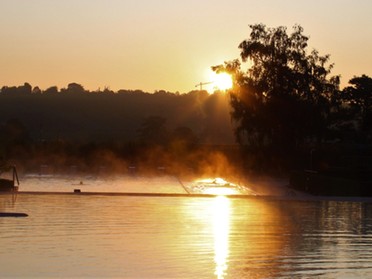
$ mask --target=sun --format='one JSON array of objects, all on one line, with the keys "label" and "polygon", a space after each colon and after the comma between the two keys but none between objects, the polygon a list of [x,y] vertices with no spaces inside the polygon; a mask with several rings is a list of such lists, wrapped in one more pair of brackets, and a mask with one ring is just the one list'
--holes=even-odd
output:
[{"label": "sun", "polygon": [[216,90],[221,90],[223,91],[232,88],[233,85],[232,76],[226,73],[218,73],[212,72],[211,75],[210,80],[211,78],[213,88]]}]

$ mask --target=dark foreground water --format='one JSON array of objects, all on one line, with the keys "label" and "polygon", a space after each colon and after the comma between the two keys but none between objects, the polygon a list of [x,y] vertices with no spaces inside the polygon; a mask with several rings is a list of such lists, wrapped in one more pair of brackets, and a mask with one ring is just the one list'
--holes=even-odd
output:
[{"label": "dark foreground water", "polygon": [[[157,197],[59,194],[18,194],[16,198],[10,195],[0,195],[0,212],[26,212],[30,217],[22,218],[0,218],[0,278],[372,278],[372,204],[365,201],[321,201],[277,200],[260,197],[229,199],[225,197],[204,198],[196,197]],[[53,179],[47,184],[52,187],[74,184],[60,179]],[[31,179],[22,183],[27,190],[31,190],[35,182]],[[158,184],[163,191],[178,187],[169,186],[162,188],[167,182],[163,181]],[[153,182],[144,187],[155,187]]]}]

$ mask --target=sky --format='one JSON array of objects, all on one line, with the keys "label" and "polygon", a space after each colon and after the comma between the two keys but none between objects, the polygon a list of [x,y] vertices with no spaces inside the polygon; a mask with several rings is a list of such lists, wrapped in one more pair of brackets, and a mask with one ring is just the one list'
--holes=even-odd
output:
[{"label": "sky", "polygon": [[184,93],[194,90],[197,83],[209,81],[210,67],[239,57],[238,44],[249,37],[250,24],[262,23],[270,27],[287,26],[289,31],[296,23],[304,27],[304,34],[309,36],[309,50],[316,48],[322,55],[331,54],[331,62],[335,64],[332,74],[341,76],[341,86],[345,86],[352,77],[364,74],[372,76],[372,1],[368,0],[255,0],[190,0],[186,1],[172,0],[0,0],[0,86],[19,86],[27,82],[42,89],[54,86],[65,88],[71,82],[79,83],[87,90],[103,90],[106,86],[115,91],[121,89],[142,90],[148,92],[159,90]]}]

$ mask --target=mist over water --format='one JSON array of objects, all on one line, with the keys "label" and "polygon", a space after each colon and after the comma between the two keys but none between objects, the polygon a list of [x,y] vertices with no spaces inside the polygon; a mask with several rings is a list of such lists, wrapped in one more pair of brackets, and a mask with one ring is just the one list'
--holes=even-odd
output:
[{"label": "mist over water", "polygon": [[[197,152],[180,156],[176,160],[169,154],[157,148],[153,148],[134,161],[124,160],[109,152],[103,152],[90,160],[89,166],[84,163],[82,159],[73,161],[67,156],[59,155],[53,160],[45,158],[37,162],[46,162],[42,164],[35,164],[32,168],[21,165],[19,169],[21,180],[20,191],[55,192],[71,192],[76,188],[83,192],[142,193],[185,193],[192,192],[196,182],[208,179],[214,181],[211,186],[237,188],[241,186],[248,188],[253,185],[245,185],[246,179],[226,155],[221,152],[208,150],[201,150]],[[237,194],[245,192],[242,188]]]},{"label": "mist over water", "polygon": [[181,179],[182,178],[169,175],[149,176],[112,175],[106,176],[80,176],[46,175],[30,174],[23,177],[21,192],[50,193],[72,193],[76,191],[83,193],[114,193],[163,194],[196,194],[217,195],[221,194],[248,195],[255,195],[257,194],[248,187],[232,183],[220,178],[213,178],[192,180],[190,177]]}]

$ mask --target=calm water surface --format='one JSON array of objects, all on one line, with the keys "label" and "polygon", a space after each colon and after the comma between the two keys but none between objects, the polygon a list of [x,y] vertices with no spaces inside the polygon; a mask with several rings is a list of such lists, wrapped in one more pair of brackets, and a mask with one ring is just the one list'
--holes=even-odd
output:
[{"label": "calm water surface", "polygon": [[[43,194],[18,194],[16,198],[9,195],[0,195],[0,212],[25,212],[30,216],[26,218],[0,218],[0,278],[372,278],[372,204],[367,202],[274,200],[260,197],[227,199],[223,197],[209,198],[119,196],[103,195]],[[143,185],[156,192],[182,192],[182,188],[171,178],[162,178],[156,182],[139,179],[120,184],[116,179],[104,181],[92,179],[84,183],[85,190],[92,189],[108,190],[111,186],[117,190],[119,184],[130,189]],[[75,187],[75,181],[58,178],[43,179],[27,178],[22,183],[21,190],[38,190],[44,184],[50,190],[69,191]]]}]

